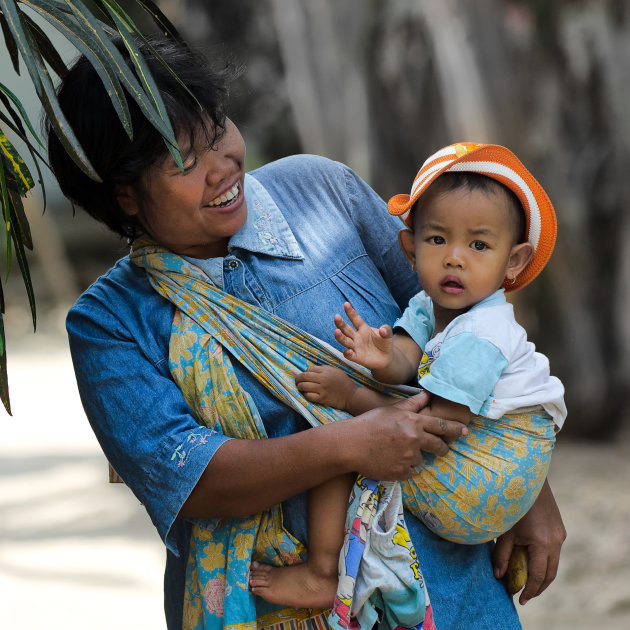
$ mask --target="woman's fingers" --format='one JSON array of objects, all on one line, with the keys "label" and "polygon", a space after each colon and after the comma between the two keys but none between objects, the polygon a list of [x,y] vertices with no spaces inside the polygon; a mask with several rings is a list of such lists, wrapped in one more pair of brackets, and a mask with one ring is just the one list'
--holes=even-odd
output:
[{"label": "woman's fingers", "polygon": [[[466,435],[468,431],[467,427],[462,423],[454,420],[449,420],[423,414],[421,412],[428,404],[430,400],[430,395],[425,390],[418,394],[395,403],[394,407],[407,410],[418,413],[423,432],[427,434],[426,440],[429,446],[438,448],[441,452],[437,452],[428,448],[422,449],[440,455],[444,455],[448,448],[444,451],[439,444],[444,442],[449,443],[462,436]],[[436,436],[437,440],[432,439],[431,436]]]},{"label": "woman's fingers", "polygon": [[[353,456],[357,458],[356,471],[373,478],[387,480],[402,480],[410,478],[414,473],[413,469],[423,462],[423,452],[428,452],[441,456],[446,455],[449,449],[448,442],[463,434],[465,426],[460,423],[424,415],[418,412],[428,400],[424,393],[384,408],[378,408],[356,417],[351,429]],[[353,422],[345,420],[343,424]]]},{"label": "woman's fingers", "polygon": [[527,582],[519,597],[519,601],[523,604],[542,593],[555,578],[557,571],[557,564],[555,570],[551,570],[550,564],[551,558],[547,551],[537,546],[533,546],[528,549],[527,578]]}]

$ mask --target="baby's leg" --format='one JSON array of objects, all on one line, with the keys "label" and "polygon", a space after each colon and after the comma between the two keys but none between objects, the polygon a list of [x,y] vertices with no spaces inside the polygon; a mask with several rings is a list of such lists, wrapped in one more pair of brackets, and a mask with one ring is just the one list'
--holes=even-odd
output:
[{"label": "baby's leg", "polygon": [[355,479],[355,475],[346,475],[333,479],[310,490],[308,506],[309,511],[308,518],[308,558],[306,563],[284,567],[274,567],[257,563],[252,563],[249,580],[250,590],[255,594],[272,603],[295,607],[309,607],[324,608],[332,606],[336,592],[338,580],[338,559],[344,536],[344,526],[350,492]]}]

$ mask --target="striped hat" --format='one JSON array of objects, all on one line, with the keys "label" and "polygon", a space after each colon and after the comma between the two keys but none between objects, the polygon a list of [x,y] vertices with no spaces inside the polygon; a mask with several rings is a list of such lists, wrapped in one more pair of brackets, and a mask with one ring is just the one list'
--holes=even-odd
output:
[{"label": "striped hat", "polygon": [[412,228],[411,208],[437,177],[446,172],[469,172],[480,173],[498,181],[514,192],[520,201],[525,212],[527,240],[533,245],[534,255],[529,263],[516,278],[513,284],[504,284],[505,291],[513,291],[521,288],[533,280],[542,270],[548,261],[554,248],[557,228],[555,214],[552,203],[539,183],[511,151],[500,145],[461,142],[445,147],[432,155],[425,161],[414,180],[410,194],[397,194],[388,201],[388,210],[390,214],[400,216],[408,227]]}]

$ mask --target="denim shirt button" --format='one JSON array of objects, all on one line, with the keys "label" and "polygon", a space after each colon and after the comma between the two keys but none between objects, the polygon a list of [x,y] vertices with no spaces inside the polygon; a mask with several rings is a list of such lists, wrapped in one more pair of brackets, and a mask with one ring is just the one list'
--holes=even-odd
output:
[{"label": "denim shirt button", "polygon": [[230,259],[231,260],[227,261],[227,265],[230,270],[234,270],[238,268],[239,266],[239,262],[238,260]]}]

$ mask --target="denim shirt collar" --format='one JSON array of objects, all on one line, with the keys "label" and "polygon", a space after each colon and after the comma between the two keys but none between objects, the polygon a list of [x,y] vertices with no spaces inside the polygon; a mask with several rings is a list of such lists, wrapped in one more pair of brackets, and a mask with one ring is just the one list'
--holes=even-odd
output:
[{"label": "denim shirt collar", "polygon": [[252,176],[245,174],[245,196],[247,204],[248,214],[245,225],[229,240],[228,249],[230,253],[237,248],[256,253],[282,258],[300,260],[304,260],[304,255],[287,222],[274,201],[262,184]]}]

